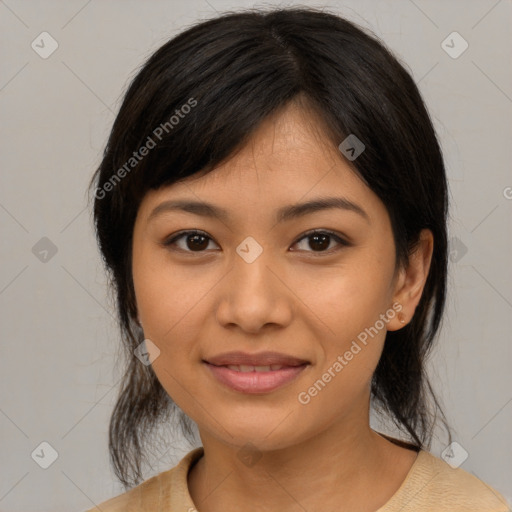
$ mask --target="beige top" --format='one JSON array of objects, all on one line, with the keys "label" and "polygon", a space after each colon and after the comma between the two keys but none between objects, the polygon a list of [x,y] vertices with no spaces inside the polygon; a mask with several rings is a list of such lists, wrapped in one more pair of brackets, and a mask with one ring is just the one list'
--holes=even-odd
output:
[{"label": "beige top", "polygon": [[[388,502],[375,512],[511,512],[503,496],[473,475],[460,468],[454,469],[444,461],[421,449],[416,459],[401,486]],[[188,472],[193,465],[204,453],[202,446],[191,451],[173,468],[148,479],[125,493],[104,502],[85,512],[196,512],[195,507],[188,490],[187,479]]]}]

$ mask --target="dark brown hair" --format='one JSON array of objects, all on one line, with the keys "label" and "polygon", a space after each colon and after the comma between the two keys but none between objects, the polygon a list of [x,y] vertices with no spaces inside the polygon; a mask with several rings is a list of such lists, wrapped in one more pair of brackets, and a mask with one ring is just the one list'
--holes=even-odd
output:
[{"label": "dark brown hair", "polygon": [[196,174],[208,172],[245,145],[261,122],[294,100],[319,117],[328,140],[337,147],[351,133],[367,146],[351,166],[386,206],[392,224],[398,265],[406,263],[422,229],[431,229],[435,240],[429,275],[419,304],[410,323],[400,330],[387,333],[384,349],[372,380],[372,399],[417,448],[430,446],[437,415],[450,433],[425,372],[425,361],[441,322],[445,302],[447,273],[447,186],[443,156],[430,118],[413,78],[376,36],[335,14],[303,7],[295,8],[233,12],[196,24],[171,39],[150,56],[129,85],[106,145],[102,161],[90,184],[94,191],[94,219],[98,242],[116,298],[121,334],[127,357],[126,370],[110,424],[109,448],[116,475],[127,488],[142,481],[141,460],[145,460],[154,427],[177,412],[185,435],[191,441],[193,424],[167,395],[150,366],[142,365],[132,352],[145,338],[136,321],[137,310],[131,268],[132,233],[139,205],[147,192]]}]

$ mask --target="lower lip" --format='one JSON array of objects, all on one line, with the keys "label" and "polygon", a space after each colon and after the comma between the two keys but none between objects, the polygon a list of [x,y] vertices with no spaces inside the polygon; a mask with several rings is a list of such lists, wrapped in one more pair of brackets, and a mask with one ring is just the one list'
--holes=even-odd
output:
[{"label": "lower lip", "polygon": [[277,370],[265,372],[258,372],[254,371],[248,372],[241,372],[233,370],[223,366],[217,366],[207,363],[205,363],[216,379],[230,388],[237,391],[250,394],[265,393],[273,391],[290,382],[294,379],[306,368],[307,364],[294,367],[287,367]]}]

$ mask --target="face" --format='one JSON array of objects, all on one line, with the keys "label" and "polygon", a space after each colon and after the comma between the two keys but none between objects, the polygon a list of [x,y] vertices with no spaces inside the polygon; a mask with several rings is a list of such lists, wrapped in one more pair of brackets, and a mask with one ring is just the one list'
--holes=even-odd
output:
[{"label": "face", "polygon": [[[389,216],[383,203],[355,174],[336,148],[331,147],[301,110],[291,106],[274,119],[265,122],[244,149],[214,171],[146,194],[138,212],[133,237],[133,276],[139,317],[145,336],[161,351],[151,365],[164,388],[181,409],[198,424],[198,429],[232,445],[242,446],[249,442],[263,450],[294,445],[349,419],[366,422],[371,379],[382,350],[386,332],[396,321],[395,294],[399,273],[395,274],[395,248]],[[205,361],[231,350],[254,354],[272,350],[309,362],[290,380],[271,391],[244,392],[232,388],[217,379]],[[210,216],[205,208],[188,211],[170,207],[169,201],[207,202],[224,211],[223,217]],[[288,209],[321,198],[338,198],[338,207]]]}]

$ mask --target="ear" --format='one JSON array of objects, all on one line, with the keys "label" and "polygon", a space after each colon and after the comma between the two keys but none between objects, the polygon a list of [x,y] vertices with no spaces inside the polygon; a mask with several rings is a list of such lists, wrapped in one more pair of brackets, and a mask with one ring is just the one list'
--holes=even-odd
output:
[{"label": "ear", "polygon": [[422,294],[429,272],[433,251],[433,233],[428,229],[423,229],[420,234],[417,245],[409,256],[409,260],[406,267],[399,270],[394,289],[393,302],[393,309],[399,313],[387,323],[387,330],[392,331],[398,330],[409,323],[421,298]]}]

